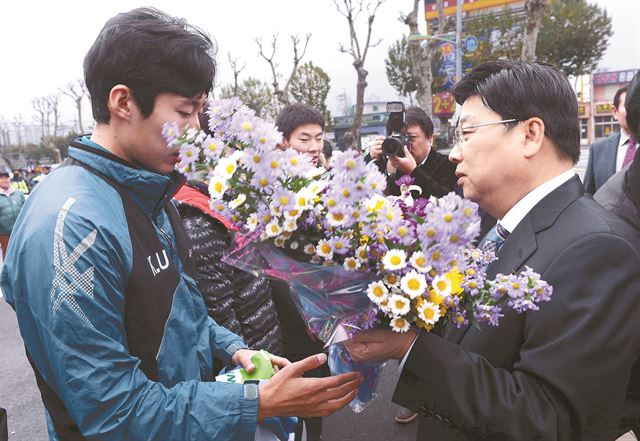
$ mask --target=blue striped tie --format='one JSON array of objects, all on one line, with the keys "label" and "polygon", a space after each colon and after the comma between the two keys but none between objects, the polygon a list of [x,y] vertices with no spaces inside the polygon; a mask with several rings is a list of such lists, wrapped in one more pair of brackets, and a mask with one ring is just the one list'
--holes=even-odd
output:
[{"label": "blue striped tie", "polygon": [[498,222],[485,236],[482,240],[479,246],[480,249],[485,252],[493,252],[495,256],[504,242],[508,237],[510,233],[501,225]]}]

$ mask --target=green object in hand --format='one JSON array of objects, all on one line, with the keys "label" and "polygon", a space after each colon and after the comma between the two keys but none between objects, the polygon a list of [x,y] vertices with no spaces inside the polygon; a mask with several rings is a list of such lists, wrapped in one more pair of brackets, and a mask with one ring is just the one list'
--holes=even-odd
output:
[{"label": "green object in hand", "polygon": [[255,367],[254,371],[250,373],[243,368],[237,369],[218,376],[214,379],[219,382],[224,382],[242,384],[247,381],[252,380],[266,380],[271,378],[276,373],[271,363],[269,353],[261,349],[250,358]]}]

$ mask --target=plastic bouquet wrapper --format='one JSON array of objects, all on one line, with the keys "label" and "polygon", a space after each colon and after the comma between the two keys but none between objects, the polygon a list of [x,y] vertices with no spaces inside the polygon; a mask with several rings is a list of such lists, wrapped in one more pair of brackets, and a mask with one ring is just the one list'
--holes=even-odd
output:
[{"label": "plastic bouquet wrapper", "polygon": [[401,195],[385,196],[386,178],[373,163],[367,163],[353,150],[332,154],[329,171],[318,167],[309,156],[291,149],[280,150],[276,143],[283,138],[271,124],[259,118],[236,98],[212,101],[209,111],[209,132],[187,128],[181,130],[177,123],[166,123],[163,133],[168,145],[180,147],[180,171],[191,177],[202,177],[209,182],[210,208],[231,221],[238,230],[236,247],[225,259],[237,268],[288,282],[300,312],[311,329],[328,347],[330,368],[333,374],[358,370],[366,379],[351,407],[360,412],[373,397],[382,364],[355,364],[341,342],[358,332],[380,326],[402,333],[413,327],[429,332],[440,326],[498,326],[506,307],[520,313],[538,309],[538,303],[550,300],[552,288],[528,267],[521,274],[499,275],[491,281],[486,276],[486,267],[495,257],[472,246],[481,228],[476,204],[451,193],[440,198],[413,198],[420,190],[409,175],[397,180]]},{"label": "plastic bouquet wrapper", "polygon": [[356,412],[361,412],[375,396],[376,388],[384,363],[356,363],[341,342],[351,338],[356,331],[371,329],[378,323],[376,310],[366,295],[367,286],[376,278],[369,273],[348,271],[341,266],[335,265],[330,266],[308,263],[286,254],[269,242],[256,240],[253,236],[236,235],[236,248],[224,257],[225,262],[248,272],[285,281],[289,284],[291,294],[299,312],[313,333],[324,342],[328,350],[328,361],[331,372],[337,374],[358,371],[363,375],[364,381],[359,387],[358,395],[349,405]]}]

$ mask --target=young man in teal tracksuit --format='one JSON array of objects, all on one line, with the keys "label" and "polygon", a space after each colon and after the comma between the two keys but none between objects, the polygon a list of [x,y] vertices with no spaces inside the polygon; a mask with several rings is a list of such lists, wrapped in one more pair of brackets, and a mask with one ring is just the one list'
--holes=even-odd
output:
[{"label": "young man in teal tracksuit", "polygon": [[163,123],[177,120],[181,125],[197,126],[198,114],[213,83],[215,64],[210,54],[212,43],[206,35],[183,22],[154,9],[137,9],[109,19],[84,60],[85,80],[91,96],[96,128],[92,136],[75,139],[69,150],[70,159],[49,176],[30,197],[17,221],[1,279],[2,292],[16,312],[28,357],[33,367],[47,412],[50,439],[253,440],[257,421],[276,415],[318,416],[328,414],[350,402],[361,379],[356,373],[322,379],[300,378],[304,371],[316,368],[327,359],[324,355],[312,356],[296,364],[272,355],[272,362],[284,368],[265,385],[214,383],[213,357],[252,370],[251,355],[242,339],[212,321],[189,273],[190,254],[180,222],[170,199],[185,179],[173,169],[178,160],[178,149],[168,148],[161,134]]}]

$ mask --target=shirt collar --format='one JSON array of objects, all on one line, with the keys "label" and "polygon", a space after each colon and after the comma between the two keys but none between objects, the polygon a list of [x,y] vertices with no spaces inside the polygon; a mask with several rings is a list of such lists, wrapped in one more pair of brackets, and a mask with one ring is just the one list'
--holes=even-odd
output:
[{"label": "shirt collar", "polygon": [[560,174],[540,185],[526,195],[513,206],[499,222],[503,227],[511,233],[528,213],[545,197],[554,190],[575,176],[575,172],[571,169]]},{"label": "shirt collar", "polygon": [[620,138],[618,146],[622,146],[626,144],[629,140],[630,138],[630,134],[628,133],[623,129],[621,129],[620,132]]},{"label": "shirt collar", "polygon": [[0,188],[0,193],[9,196],[15,191],[12,187],[11,184],[7,190]]}]

